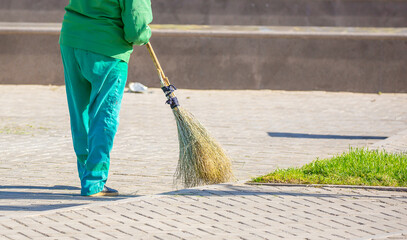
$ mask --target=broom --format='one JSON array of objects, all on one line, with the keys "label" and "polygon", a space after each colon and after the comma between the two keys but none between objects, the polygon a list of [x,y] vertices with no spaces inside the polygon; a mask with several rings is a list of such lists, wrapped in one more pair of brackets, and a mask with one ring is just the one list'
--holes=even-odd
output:
[{"label": "broom", "polygon": [[174,93],[176,89],[169,81],[165,75],[161,67],[150,43],[147,43],[146,46],[155,65],[161,82],[161,87],[167,98],[167,103],[171,106],[177,125],[179,145],[179,158],[175,178],[176,182],[182,182],[185,187],[192,187],[205,184],[215,184],[230,181],[233,177],[231,166],[231,161],[217,141],[213,138],[199,121],[190,113],[179,105],[179,103]]}]

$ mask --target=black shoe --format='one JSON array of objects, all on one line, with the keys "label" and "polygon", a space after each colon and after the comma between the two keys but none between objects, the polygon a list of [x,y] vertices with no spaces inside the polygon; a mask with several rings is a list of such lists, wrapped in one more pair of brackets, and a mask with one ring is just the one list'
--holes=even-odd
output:
[{"label": "black shoe", "polygon": [[88,196],[90,197],[107,196],[118,196],[119,194],[117,190],[110,188],[106,186],[104,186],[103,190],[97,193],[90,195]]}]

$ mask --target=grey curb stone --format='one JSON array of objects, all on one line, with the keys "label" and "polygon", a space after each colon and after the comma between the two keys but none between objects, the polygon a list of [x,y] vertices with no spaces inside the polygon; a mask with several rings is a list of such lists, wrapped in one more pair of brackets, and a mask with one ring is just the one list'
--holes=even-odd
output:
[{"label": "grey curb stone", "polygon": [[246,182],[247,185],[255,185],[272,186],[293,187],[303,187],[324,188],[340,188],[361,189],[368,189],[380,191],[392,191],[407,192],[407,187],[396,187],[376,186],[371,186],[351,185],[339,185],[319,184],[299,184],[269,183],[262,183],[250,182]]}]

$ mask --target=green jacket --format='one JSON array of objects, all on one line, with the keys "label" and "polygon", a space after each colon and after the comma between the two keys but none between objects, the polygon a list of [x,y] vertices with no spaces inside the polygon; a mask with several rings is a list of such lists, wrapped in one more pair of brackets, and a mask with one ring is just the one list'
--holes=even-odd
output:
[{"label": "green jacket", "polygon": [[128,62],[133,49],[133,45],[142,45],[148,42],[151,36],[151,30],[148,24],[153,20],[150,0],[71,0],[67,7],[62,26],[60,38],[60,44],[76,48],[87,50]]}]

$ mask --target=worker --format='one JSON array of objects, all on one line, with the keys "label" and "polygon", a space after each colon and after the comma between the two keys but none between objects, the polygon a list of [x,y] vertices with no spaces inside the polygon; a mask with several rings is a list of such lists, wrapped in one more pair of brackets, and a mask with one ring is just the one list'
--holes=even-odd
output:
[{"label": "worker", "polygon": [[143,45],[149,42],[151,35],[151,30],[149,26],[152,20],[151,0],[100,0],[96,1],[82,0],[71,0],[65,8],[66,12],[64,17],[59,41],[64,69],[67,99],[70,117],[71,130],[74,150],[76,154],[78,172],[81,184],[81,196],[116,196],[120,193],[116,190],[106,186],[110,163],[110,152],[113,146],[113,142],[119,123],[119,113],[128,71],[128,64],[134,45]]}]

